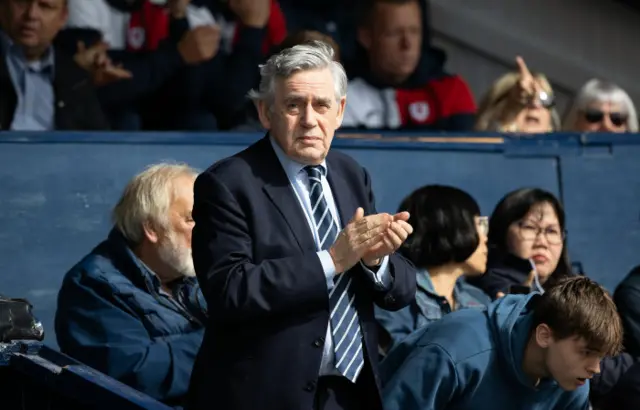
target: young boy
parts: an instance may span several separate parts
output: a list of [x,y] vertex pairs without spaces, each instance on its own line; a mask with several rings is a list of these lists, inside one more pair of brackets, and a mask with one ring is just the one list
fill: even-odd
[[531,409],[588,410],[589,379],[600,371],[600,361],[606,356],[618,354],[622,343],[622,325],[612,299],[602,287],[585,277],[574,277],[561,282],[543,294],[509,295],[491,304],[486,312],[470,309],[460,310],[413,334],[392,350],[382,366],[384,409],[389,410],[494,410]]

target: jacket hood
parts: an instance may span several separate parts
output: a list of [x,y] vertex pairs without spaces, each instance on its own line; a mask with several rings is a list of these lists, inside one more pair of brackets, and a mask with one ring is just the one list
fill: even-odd
[[529,339],[533,320],[531,306],[532,301],[541,296],[537,293],[532,293],[528,295],[508,295],[491,304],[488,309],[488,314],[492,332],[495,338],[505,370],[512,374],[514,378],[526,387],[533,388],[531,381],[522,370],[522,364],[525,348]]

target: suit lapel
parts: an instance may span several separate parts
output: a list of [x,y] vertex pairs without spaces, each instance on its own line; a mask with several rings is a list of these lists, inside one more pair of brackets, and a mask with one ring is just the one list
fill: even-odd
[[298,244],[302,250],[316,249],[313,233],[310,229],[307,219],[303,211],[287,176],[270,144],[268,135],[258,143],[263,145],[262,150],[263,156],[260,160],[264,166],[263,173],[265,183],[263,189],[270,200],[279,211],[295,238]]
[[358,205],[356,200],[352,194],[346,181],[338,171],[337,173],[338,168],[336,166],[332,166],[332,161],[327,157],[327,166],[328,170],[327,177],[341,221],[341,229],[347,225],[355,213]]

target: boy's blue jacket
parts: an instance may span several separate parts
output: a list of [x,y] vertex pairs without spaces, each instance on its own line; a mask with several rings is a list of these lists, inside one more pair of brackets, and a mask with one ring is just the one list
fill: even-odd
[[384,410],[588,410],[589,383],[571,392],[564,391],[554,380],[542,380],[536,388],[522,370],[522,360],[532,324],[532,311],[528,308],[530,300],[541,296],[536,293],[528,295],[509,295],[492,303],[486,311],[466,309],[451,313],[439,321],[413,333],[393,350],[381,365],[382,374]]

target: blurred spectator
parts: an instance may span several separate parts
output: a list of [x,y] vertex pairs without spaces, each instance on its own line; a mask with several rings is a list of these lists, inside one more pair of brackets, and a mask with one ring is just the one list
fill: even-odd
[[194,223],[191,216],[195,171],[184,165],[159,164],[149,168],[131,180],[113,211],[115,225],[107,240],[101,243],[66,274],[59,294],[55,323],[56,335],[61,351],[94,368],[157,399],[173,404],[180,404],[186,392],[195,358],[202,341],[206,316],[206,305],[196,279],[191,253],[191,233]]
[[2,58],[0,65],[0,123],[0,129],[39,131],[62,130],[103,130],[109,128],[86,72],[77,65],[72,56],[66,55],[52,46],[53,40],[66,21],[68,12],[66,0],[1,0],[0,5],[0,54]]
[[640,266],[636,266],[628,275],[617,287],[614,294],[614,299],[618,307],[621,316],[625,331],[625,347],[626,351],[635,356],[640,356]]
[[481,288],[492,298],[508,293],[527,293],[531,290],[542,291],[562,278],[573,274],[565,244],[566,235],[564,210],[558,199],[552,193],[536,188],[518,189],[508,194],[499,202],[490,218],[489,237],[489,256],[487,272],[483,276],[468,280],[473,284]]
[[[164,89],[146,117],[152,119],[151,126],[155,128],[166,129],[206,130],[215,127],[222,129],[232,129],[246,120],[247,94],[256,82],[256,69],[264,60],[266,54],[286,36],[286,25],[278,4],[275,0],[230,0],[226,2],[215,1],[201,2],[207,6],[215,17],[217,25],[221,26],[222,50],[215,58],[203,64],[182,70]],[[232,37],[227,37],[230,31]]]
[[340,53],[340,48],[336,42],[330,36],[314,30],[300,30],[289,35],[277,46],[277,51],[297,45],[313,41],[321,41],[328,44],[334,51],[334,61],[341,62]]
[[398,251],[419,269],[417,275],[417,292],[414,300],[410,305],[398,311],[391,312],[375,307],[376,318],[390,339],[390,347],[381,344],[383,351],[388,350],[418,328],[423,327],[453,311],[465,308],[485,308],[492,300],[481,290],[466,283],[464,276],[480,275],[485,272],[487,261],[487,245],[488,217],[480,217],[480,208],[474,199],[465,192],[453,187],[434,185],[429,185],[419,189],[403,200],[398,212],[408,211],[410,215],[409,222],[414,230]]
[[516,59],[519,71],[505,74],[495,81],[480,103],[475,128],[479,131],[490,131],[528,133],[545,133],[558,130],[560,126],[559,117],[554,107],[555,101],[553,90],[546,77],[542,74],[532,74],[527,67],[523,59],[519,57]]
[[584,132],[611,132],[615,133],[628,132],[638,132],[638,117],[633,101],[625,91],[614,83],[598,79],[591,79],[578,92],[572,104],[567,113],[563,126],[564,130]]
[[469,88],[460,76],[446,74],[443,69],[445,58],[443,51],[432,48],[423,51],[423,11],[418,0],[372,0],[363,9],[359,20],[358,39],[366,53],[364,64],[349,83],[347,104],[343,123],[343,127],[386,129],[424,129],[450,131],[472,130],[476,106]]
[[[217,54],[220,40],[220,28],[213,25],[213,19],[207,9],[190,6],[190,0],[168,0],[166,7],[153,4],[148,0],[69,0],[69,17],[68,26],[72,30],[63,32],[64,37],[70,37],[65,43],[73,47],[78,40],[90,45],[102,40],[111,47],[109,54],[112,59],[122,62],[124,68],[132,73],[132,80],[115,83],[98,89],[100,100],[116,129],[138,129],[142,127],[142,113],[146,110],[158,114],[155,104],[160,89],[185,65],[194,65],[210,59]],[[163,101],[163,106],[173,107],[174,100]],[[198,28],[189,31],[189,22]]]

